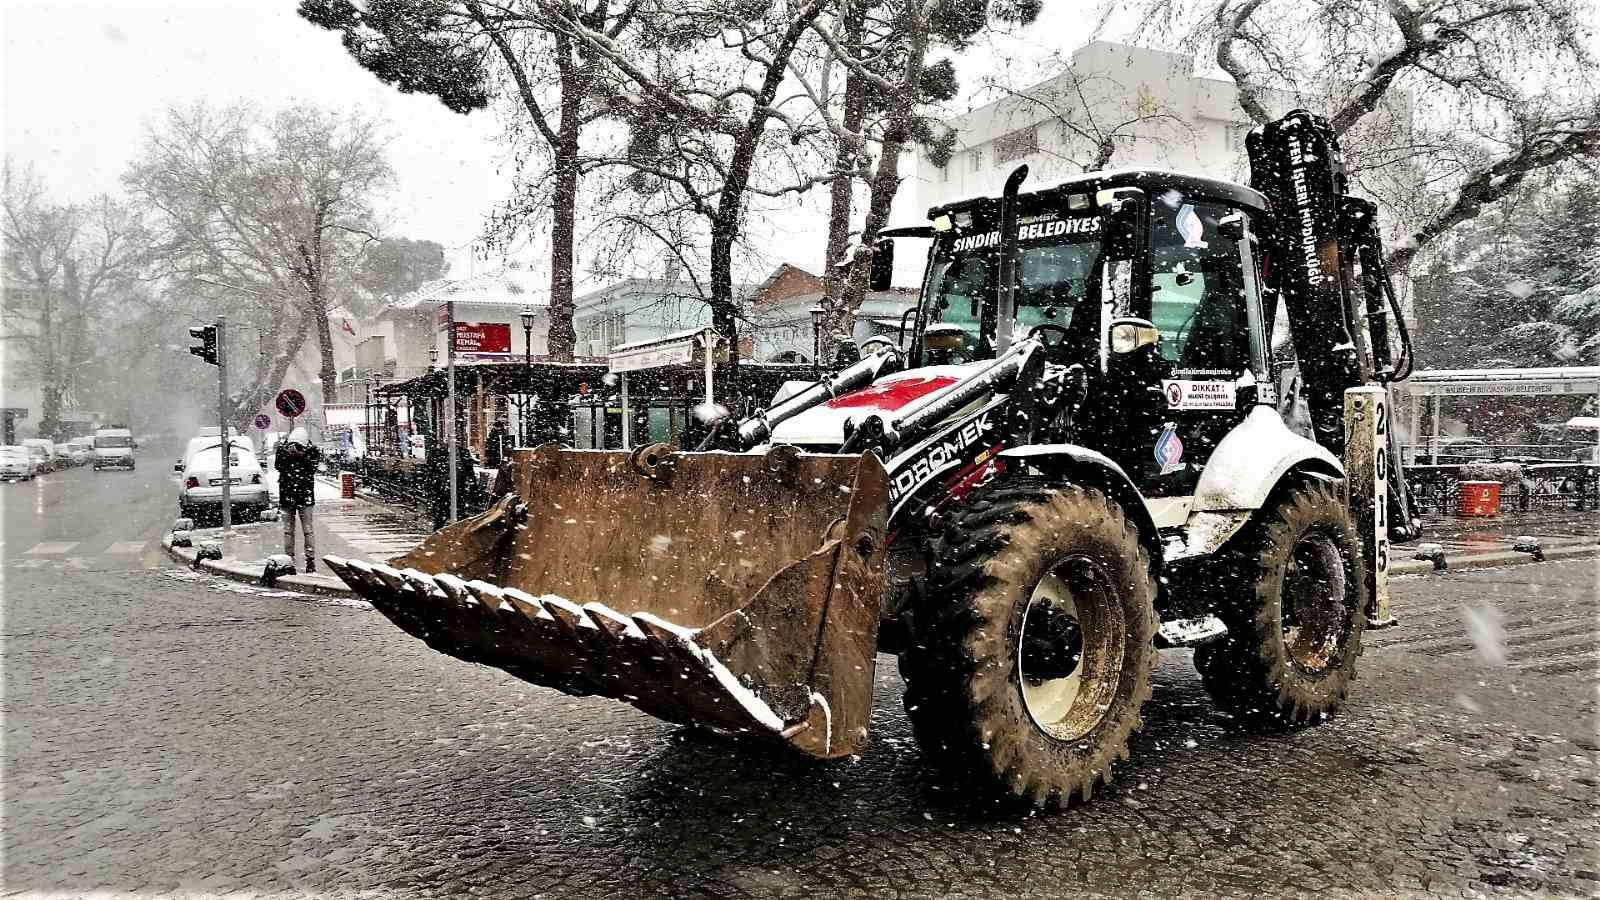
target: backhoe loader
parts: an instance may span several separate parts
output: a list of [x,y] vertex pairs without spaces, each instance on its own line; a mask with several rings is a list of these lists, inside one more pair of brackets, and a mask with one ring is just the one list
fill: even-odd
[[[1204,684],[1219,705],[1242,718],[1280,725],[1320,720],[1346,699],[1368,621],[1385,619],[1388,541],[1405,538],[1412,522],[1389,442],[1386,383],[1407,374],[1409,348],[1391,349],[1392,296],[1369,203],[1348,196],[1339,149],[1325,121],[1300,110],[1249,135],[1252,186],[1153,169],[1096,172],[1024,193],[1025,165],[1012,173],[1001,195],[934,207],[927,225],[889,235],[933,239],[915,317],[898,338],[865,341],[859,361],[789,391],[756,415],[720,422],[702,447],[580,452],[551,445],[514,453],[502,474],[506,490],[486,513],[448,526],[387,565],[328,557],[328,566],[397,625],[439,651],[564,692],[620,699],[663,719],[776,741],[817,759],[854,755],[866,744],[877,654],[898,654],[908,715],[926,758],[965,786],[1043,806],[1087,800],[1129,753],[1160,647],[1192,645]],[[1312,437],[1291,432],[1278,408],[1281,355],[1270,337],[1285,317],[1311,412]]]

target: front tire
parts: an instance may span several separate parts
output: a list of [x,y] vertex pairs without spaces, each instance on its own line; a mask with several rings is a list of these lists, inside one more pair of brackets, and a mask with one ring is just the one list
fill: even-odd
[[1134,527],[1114,501],[1091,489],[1026,481],[994,485],[966,498],[943,536],[930,573],[926,605],[914,613],[912,645],[899,658],[907,686],[904,701],[919,743],[929,760],[958,781],[994,798],[1019,798],[1041,807],[1089,800],[1099,784],[1110,781],[1113,763],[1127,759],[1130,736],[1142,727],[1140,708],[1149,697],[1155,661],[1155,586],[1149,559]]
[[1329,482],[1308,480],[1296,483],[1278,494],[1228,550],[1218,566],[1224,599],[1216,612],[1228,626],[1228,636],[1196,649],[1195,665],[1207,690],[1219,706],[1248,721],[1265,724],[1291,725],[1315,721],[1335,711],[1347,697],[1361,649],[1368,595],[1361,544],[1340,493]]

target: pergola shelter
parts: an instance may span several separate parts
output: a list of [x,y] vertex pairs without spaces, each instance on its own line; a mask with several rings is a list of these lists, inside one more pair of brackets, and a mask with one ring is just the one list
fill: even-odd
[[[721,356],[714,339],[710,364],[704,355],[705,328],[616,348],[606,363],[488,362],[455,367],[456,393],[463,446],[481,451],[484,436],[497,411],[526,403],[531,427],[517,437],[524,447],[552,441],[586,449],[620,448],[650,441],[667,441],[691,447],[705,434],[706,424],[695,417],[693,409],[710,399],[738,414],[753,404],[768,404],[786,381],[814,379],[812,365],[740,361],[735,371]],[[393,418],[413,423],[431,448],[441,446],[449,391],[446,371],[441,368],[409,380],[385,385],[373,392],[375,403],[402,407]],[[371,414],[379,422],[391,417],[379,409]]]
[[1432,428],[1427,445],[1429,459],[1436,459],[1439,451],[1442,417],[1445,401],[1450,398],[1497,396],[1554,396],[1587,395],[1595,397],[1600,406],[1600,366],[1522,368],[1425,370],[1414,372],[1407,380],[1396,385],[1395,392],[1405,397],[1411,425],[1415,430],[1420,423],[1421,407],[1425,400],[1430,404]]

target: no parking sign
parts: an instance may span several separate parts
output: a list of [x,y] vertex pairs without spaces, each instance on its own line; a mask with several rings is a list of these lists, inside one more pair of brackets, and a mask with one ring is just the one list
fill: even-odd
[[307,405],[304,395],[296,389],[285,389],[277,395],[275,402],[276,409],[283,415],[291,419],[296,418],[304,413]]

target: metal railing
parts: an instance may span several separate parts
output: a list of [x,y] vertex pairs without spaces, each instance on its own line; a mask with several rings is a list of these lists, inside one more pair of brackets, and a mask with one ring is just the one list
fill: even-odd
[[1486,468],[1481,461],[1467,463],[1410,465],[1405,472],[1417,514],[1454,515],[1458,509],[1461,481],[1499,480],[1501,484],[1500,508],[1506,512],[1527,512],[1580,511],[1600,509],[1600,463],[1543,463],[1513,464],[1514,468],[1495,466],[1500,472],[1485,473]]
[[1522,462],[1596,462],[1597,445],[1568,443],[1479,443],[1443,440],[1400,444],[1401,458],[1406,465],[1435,464],[1456,464],[1468,462],[1504,460]]

